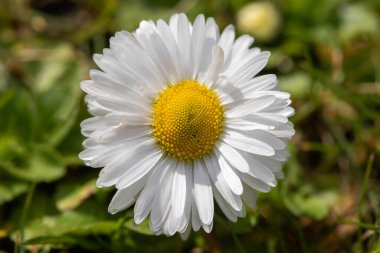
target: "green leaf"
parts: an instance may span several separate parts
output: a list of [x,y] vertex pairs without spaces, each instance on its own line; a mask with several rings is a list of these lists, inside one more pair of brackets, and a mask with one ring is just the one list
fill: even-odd
[[35,137],[38,130],[37,126],[36,105],[32,95],[24,89],[9,90],[0,96],[0,112],[3,124],[0,124],[0,168],[17,178],[30,181],[39,182],[43,181],[48,182],[59,178],[65,174],[65,167],[59,154],[52,148],[46,145],[35,144]]
[[[59,144],[66,136],[68,134],[75,123],[78,112],[81,95],[79,84],[83,77],[84,71],[75,59],[73,59],[71,51],[67,49],[64,45],[62,51],[63,56],[66,51],[68,51],[62,61],[56,61],[53,57],[42,61],[42,65],[40,69],[41,77],[49,76],[48,79],[41,78],[42,85],[35,87],[37,104],[39,113],[39,131],[41,138],[43,141],[55,146]],[[55,51],[58,55],[60,52],[59,48]],[[54,75],[49,74],[54,72]]]
[[1,117],[0,132],[0,136],[4,138],[14,138],[14,142],[19,142],[21,147],[22,146],[32,140],[36,131],[37,131],[36,124],[36,105],[32,95],[27,90],[19,88],[21,89],[9,89],[5,92],[0,94],[0,113]]
[[[81,133],[80,124],[76,121],[70,131],[65,137],[62,141],[57,148],[57,149],[64,158],[64,160],[66,164],[75,165],[81,165],[84,163],[79,159],[78,154],[84,149],[82,143],[84,139],[83,135]],[[79,119],[81,120],[90,116],[86,115],[88,114],[81,116],[80,114]]]
[[21,194],[27,191],[28,187],[28,182],[6,175],[1,175],[0,173],[0,205],[15,198]]
[[138,225],[134,223],[134,219],[129,219],[128,221],[124,223],[124,227],[131,231],[141,234],[146,235],[153,235],[153,234],[150,229],[149,224],[149,219],[144,220],[141,224],[138,224]]
[[[39,238],[43,239],[47,237],[53,238],[54,237],[62,237],[66,235],[73,234],[83,235],[92,234],[110,234],[116,227],[116,223],[112,221],[98,220],[98,218],[94,216],[73,211],[69,211],[71,212],[66,212],[61,215],[51,216],[44,216],[40,218],[35,219],[29,222],[25,228],[24,233],[25,243],[32,242],[36,243]],[[59,238],[57,238],[57,242],[59,242]],[[14,237],[17,232],[13,234]]]
[[[235,234],[243,234],[248,232],[252,230],[252,226],[253,227],[256,225],[258,217],[258,213],[253,211],[249,209],[247,209],[247,213],[245,217],[241,218],[238,219],[236,223],[234,222],[229,222],[231,231],[232,232]],[[250,207],[245,207],[248,208]]]
[[303,215],[315,219],[320,220],[325,218],[328,214],[333,204],[338,200],[338,196],[337,192],[333,190],[315,191],[314,192],[312,188],[305,185],[296,193],[290,197],[290,201],[295,209],[290,210],[297,213],[294,214],[299,216]]
[[169,18],[171,13],[171,10],[167,8],[148,5],[144,6],[141,1],[134,1],[128,2],[122,1],[118,6],[115,18],[116,30],[121,29],[125,29],[132,30],[137,28],[140,22],[144,17],[148,19]]
[[379,21],[376,13],[371,10],[366,6],[362,4],[353,4],[345,7],[341,12],[342,13],[341,18],[340,37],[344,40],[342,41],[347,41],[353,38],[358,35],[363,34],[367,34],[374,35],[378,34]]
[[8,161],[2,164],[4,168],[8,173],[21,179],[36,182],[49,182],[57,179],[61,177],[65,174],[66,170],[65,166],[61,160],[60,156],[53,150],[46,146],[35,145],[31,148],[28,154],[20,159]]
[[358,221],[347,221],[349,222],[344,222],[344,224],[351,224],[363,229],[376,231],[380,232],[380,225],[370,224]]
[[279,83],[280,89],[288,92],[293,96],[297,98],[303,98],[307,96],[310,92],[311,82],[310,78],[306,73],[300,72],[298,72],[287,76],[285,76],[279,79]]
[[84,201],[89,197],[93,195],[97,191],[96,182],[96,178],[91,178],[88,176],[80,176],[78,179],[78,177],[63,181],[59,186],[55,198],[57,207],[60,211],[64,211],[71,210],[77,207]]

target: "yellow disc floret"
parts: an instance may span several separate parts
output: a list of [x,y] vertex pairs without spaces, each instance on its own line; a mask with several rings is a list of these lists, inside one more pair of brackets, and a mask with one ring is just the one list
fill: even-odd
[[153,135],[162,150],[163,150],[173,157],[182,160],[192,160],[200,158],[211,152],[223,128],[223,124],[224,110],[216,93],[204,85],[194,80],[184,80],[173,85],[169,85],[166,89],[159,94],[154,102],[153,115]]

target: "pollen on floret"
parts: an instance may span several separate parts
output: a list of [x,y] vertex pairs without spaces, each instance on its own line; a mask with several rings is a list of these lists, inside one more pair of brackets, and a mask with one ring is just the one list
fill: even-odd
[[153,109],[153,121],[152,125],[153,131],[153,136],[162,150],[177,159],[189,161],[201,158],[212,151],[223,129],[224,109],[220,104],[220,100],[216,93],[205,85],[193,80],[183,80],[175,84],[170,84],[166,89],[159,93],[154,102]]

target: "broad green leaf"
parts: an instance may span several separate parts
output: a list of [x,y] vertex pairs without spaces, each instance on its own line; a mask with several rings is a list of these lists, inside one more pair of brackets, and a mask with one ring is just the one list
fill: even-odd
[[141,234],[146,235],[153,235],[153,234],[150,229],[149,224],[149,219],[144,220],[141,224],[138,224],[138,225],[134,223],[134,219],[129,219],[128,221],[124,223],[124,227],[130,230],[131,231]]
[[380,21],[379,23],[378,15],[375,12],[371,10],[366,6],[362,4],[354,4],[345,6],[341,13],[341,19],[340,36],[345,42],[353,38],[358,35],[363,34],[369,34],[374,35],[378,34]]
[[295,215],[302,216],[307,216],[319,220],[324,219],[328,214],[332,206],[338,199],[338,195],[336,191],[331,190],[317,191],[313,191],[309,186],[304,186],[296,193],[289,198],[291,202],[296,209],[291,211],[296,211]]
[[36,83],[40,82],[42,85],[36,86],[35,90],[37,94],[36,98],[39,111],[40,132],[42,140],[53,145],[59,144],[69,132],[76,121],[81,95],[79,85],[84,75],[84,70],[73,57],[72,52],[63,47],[62,51],[67,52],[68,55],[59,61],[54,57],[46,59],[42,64],[40,72],[42,77],[50,76],[47,78],[41,78],[41,81],[36,80]]
[[0,174],[0,205],[4,203],[13,199],[21,194],[26,192],[28,188],[28,182],[9,176]]
[[253,227],[257,224],[258,214],[258,213],[246,206],[246,216],[242,218],[238,218],[237,222],[232,222],[227,219],[224,215],[225,214],[220,215],[219,213],[215,213],[214,217],[216,223],[221,230],[222,231],[229,234],[231,233],[236,234],[243,234],[248,232],[252,230]]
[[61,177],[65,174],[66,168],[62,161],[61,157],[53,150],[46,146],[42,146],[36,145],[28,149],[28,154],[15,160],[10,160],[2,164],[4,170],[8,172],[8,173],[21,179],[36,182],[49,182],[57,179]]
[[[80,123],[77,120],[70,131],[65,137],[62,141],[57,148],[57,149],[64,158],[64,160],[66,164],[75,165],[81,165],[84,163],[79,159],[78,154],[84,149],[82,143],[84,139],[84,137],[81,133]],[[85,118],[89,117],[87,114],[82,116],[81,112],[78,118],[80,119],[78,120],[82,120]]]
[[[80,82],[85,79],[88,71],[87,62],[84,58],[76,54],[74,48],[66,43],[60,43],[32,41],[32,43],[26,45],[22,44],[17,48],[15,55],[21,58],[24,64],[26,80],[27,80],[26,86],[30,87],[33,98],[35,114],[33,118],[36,124],[32,129],[37,131],[35,141],[51,144],[50,145],[56,146],[63,140],[70,131],[76,121],[82,94],[80,90]],[[31,55],[34,57],[27,57],[24,55]]]
[[78,178],[71,178],[60,183],[55,197],[56,201],[57,208],[62,211],[72,210],[80,205],[84,201],[95,193],[97,189],[96,184],[96,178],[92,178],[88,176],[84,177],[82,176]]
[[8,138],[9,137],[14,138],[15,142],[19,142],[22,146],[31,141],[34,137],[35,133],[38,129],[36,128],[37,124],[37,119],[36,104],[31,93],[26,90],[22,88],[13,88],[6,91],[0,94],[0,113],[1,117],[0,132],[0,136],[4,138]]
[[58,237],[70,234],[79,234],[83,235],[88,234],[108,234],[112,232],[116,227],[115,222],[111,221],[98,220],[97,217],[73,211],[69,211],[71,212],[66,212],[61,215],[51,216],[44,216],[40,218],[35,219],[29,222],[26,226],[24,231],[25,241],[28,242],[28,240],[36,240],[36,238],[53,237]]
[[64,175],[65,171],[65,167],[60,156],[51,148],[46,145],[34,144],[36,133],[39,129],[37,127],[37,117],[36,105],[32,95],[24,89],[14,89],[6,92],[0,95],[0,114],[2,118],[2,124],[0,124],[0,168],[6,171],[10,174],[23,180],[38,182],[44,181],[46,182],[54,180]]
[[311,81],[309,76],[305,73],[301,72],[298,72],[293,74],[279,78],[279,83],[280,89],[288,92],[293,96],[297,98],[302,98],[306,97],[309,93],[310,91]]
[[145,17],[151,19],[165,18],[166,19],[170,17],[171,10],[166,8],[160,7],[158,8],[157,6],[153,7],[150,5],[144,6],[142,1],[138,1],[126,2],[124,1],[119,4],[119,6],[117,10],[115,19],[116,29],[126,29],[131,31],[137,28],[142,18]]
[[66,234],[68,235],[56,236],[45,236],[37,237],[26,241],[22,244],[28,246],[28,250],[36,250],[40,248],[49,248],[47,249],[56,248],[62,248],[73,245],[77,245],[82,247],[85,249],[93,251],[99,251],[101,246],[105,245],[99,245],[98,241],[95,241],[91,238],[87,238],[83,236],[76,234]]
[[253,227],[256,225],[258,217],[258,213],[253,211],[247,207],[246,211],[247,213],[245,217],[241,218],[238,219],[236,223],[232,222],[228,222],[230,223],[230,226],[231,232],[238,234],[243,234],[248,232],[252,230],[252,226]]

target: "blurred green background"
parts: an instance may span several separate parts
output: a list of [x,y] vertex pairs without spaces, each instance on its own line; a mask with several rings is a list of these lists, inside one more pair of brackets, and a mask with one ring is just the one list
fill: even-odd
[[[280,0],[253,2],[246,0],[141,0],[0,0],[0,252],[238,252],[380,252],[379,221],[380,183],[380,0],[359,1],[337,0]],[[138,227],[133,224],[133,213],[131,209],[114,215],[107,214],[107,206],[115,189],[96,189],[95,183],[99,170],[84,166],[77,156],[82,149],[79,122],[88,117],[79,85],[80,81],[88,78],[88,70],[95,67],[91,56],[107,47],[109,38],[118,30],[134,30],[142,19],[166,19],[176,12],[186,12],[192,22],[198,13],[214,17],[221,28],[231,23],[237,25],[237,34],[250,33],[256,37],[255,45],[272,52],[269,64],[263,73],[276,73],[280,81],[280,88],[291,93],[296,114],[292,119],[297,132],[289,145],[292,155],[285,167],[286,178],[268,194],[260,194],[258,208],[247,211],[247,217],[232,224],[216,209],[213,233],[193,232],[187,241],[182,241],[178,235],[170,238],[151,235],[146,223]]]

